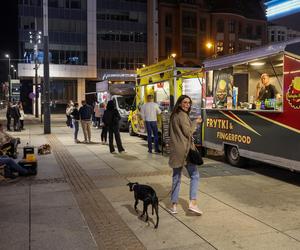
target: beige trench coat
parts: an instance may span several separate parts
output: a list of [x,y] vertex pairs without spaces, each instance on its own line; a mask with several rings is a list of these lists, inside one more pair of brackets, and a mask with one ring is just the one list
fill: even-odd
[[181,110],[179,112],[174,114],[170,123],[170,145],[169,166],[172,168],[184,167],[187,163],[186,159],[189,151],[191,147],[195,148],[192,138],[193,133],[196,129],[197,125],[196,121],[191,121],[187,113]]

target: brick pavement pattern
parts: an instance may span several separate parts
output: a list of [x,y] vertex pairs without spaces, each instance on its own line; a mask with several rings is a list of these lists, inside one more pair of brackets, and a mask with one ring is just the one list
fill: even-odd
[[67,181],[70,185],[73,193],[76,199],[80,209],[87,222],[99,249],[132,249],[136,250],[145,248],[135,235],[116,212],[110,203],[96,186],[93,181],[85,172],[64,146],[56,137],[55,135],[49,135],[48,139],[52,147],[53,152],[57,161],[61,168]]

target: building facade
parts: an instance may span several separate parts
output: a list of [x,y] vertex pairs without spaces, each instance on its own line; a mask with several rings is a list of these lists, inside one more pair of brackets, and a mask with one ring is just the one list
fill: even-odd
[[300,31],[294,30],[289,28],[285,26],[278,25],[274,25],[270,24],[269,26],[268,24],[268,40],[270,43],[277,42],[287,41],[297,37],[300,37]]
[[[158,5],[159,27],[159,59],[161,60],[170,56],[171,53],[176,53],[178,62],[186,66],[199,65],[204,58],[232,53],[262,45],[267,42],[266,29],[266,21],[263,8],[258,1],[238,1],[230,0],[226,1],[216,0],[160,0]],[[210,49],[206,48],[208,43],[210,43]]]
[[[53,105],[52,112],[62,112],[69,100],[78,101],[85,99],[92,102],[93,98],[89,93],[96,92],[96,82],[107,80],[112,82],[125,83],[135,81],[135,69],[146,63],[147,55],[147,0],[48,0],[49,34],[49,43],[51,100]],[[19,37],[18,41],[19,55],[23,60],[18,66],[18,73],[22,83],[22,100],[28,108],[27,112],[35,112],[35,103],[34,98],[35,92],[35,54],[38,59],[38,83],[43,82],[43,41],[36,45],[39,49],[35,50],[34,43],[30,43],[30,32],[36,33],[43,30],[43,0],[19,0],[18,4],[19,16]],[[39,92],[39,86],[36,91]],[[41,102],[39,99],[39,107]]]
[[[96,0],[48,0],[48,17],[50,76],[50,98],[53,105],[51,112],[62,111],[69,100],[78,101],[85,99],[85,83],[87,79],[97,79],[96,54]],[[19,0],[18,6],[19,16],[19,55],[24,61],[18,64],[18,73],[22,83],[22,89],[21,98],[28,112],[33,105],[34,112],[36,103],[34,100],[32,106],[29,104],[36,95],[40,98],[40,88],[35,84],[35,56],[37,56],[37,84],[42,83],[43,75],[43,42],[41,38],[41,43],[33,38],[33,43],[30,43],[32,33],[35,37],[40,32],[43,37],[43,1],[39,0]],[[41,97],[37,105],[41,106]],[[38,48],[35,50],[35,44]]]

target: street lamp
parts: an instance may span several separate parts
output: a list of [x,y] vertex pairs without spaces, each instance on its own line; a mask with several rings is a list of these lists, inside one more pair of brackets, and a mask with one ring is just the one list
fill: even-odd
[[11,78],[10,71],[11,67],[10,60],[10,56],[9,54],[5,54],[5,57],[8,58],[8,89],[9,91],[8,100],[11,101]]
[[214,46],[213,42],[208,41],[205,45],[208,50],[209,56],[210,57],[215,57],[216,55],[215,56]]
[[35,90],[35,117],[38,117],[39,115],[38,102],[39,98],[38,89],[38,59],[37,61],[38,55],[38,44],[42,43],[41,42],[41,40],[42,32],[40,31],[34,30],[36,31],[30,31],[29,33],[30,43],[34,43],[34,56],[35,68],[34,66],[35,74],[35,84],[34,82]]

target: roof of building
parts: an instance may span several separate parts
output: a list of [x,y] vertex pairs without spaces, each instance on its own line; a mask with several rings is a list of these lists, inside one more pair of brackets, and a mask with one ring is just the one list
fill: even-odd
[[220,13],[218,12],[227,13],[233,13],[247,17],[253,19],[266,20],[265,11],[263,5],[262,5],[260,0],[225,0],[227,1],[221,0],[206,0],[206,2],[211,12]]

